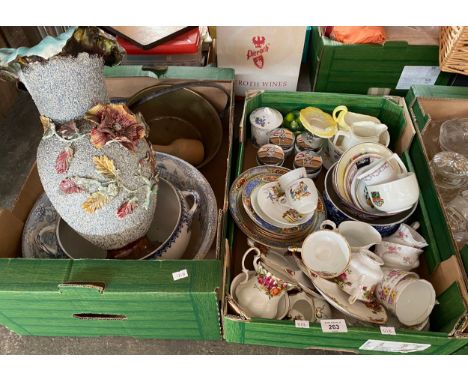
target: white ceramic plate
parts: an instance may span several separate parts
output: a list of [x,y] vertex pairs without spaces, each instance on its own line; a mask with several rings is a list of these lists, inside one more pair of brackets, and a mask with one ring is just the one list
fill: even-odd
[[[270,221],[274,221],[287,227],[295,227],[305,223],[313,217],[314,212],[302,215],[287,205],[284,198],[281,198],[282,194],[278,191],[280,188],[278,182],[272,182],[267,184],[266,184],[259,189],[256,195],[257,208],[259,208],[264,215],[269,217]],[[257,210],[255,210],[255,203],[251,203],[254,207],[254,211],[258,214]]]
[[369,168],[369,166],[377,161],[383,157],[377,154],[365,154],[359,156],[349,163],[345,171],[344,181],[345,189],[345,195],[341,195],[349,202],[352,203],[351,193],[351,189],[353,181],[357,175],[357,172],[363,168]]
[[343,153],[336,165],[333,182],[336,186],[338,191],[340,195],[345,195],[345,175],[346,169],[351,161],[362,155],[367,154],[376,154],[382,157],[387,158],[391,156],[393,152],[383,145],[375,143],[363,143],[355,146]]

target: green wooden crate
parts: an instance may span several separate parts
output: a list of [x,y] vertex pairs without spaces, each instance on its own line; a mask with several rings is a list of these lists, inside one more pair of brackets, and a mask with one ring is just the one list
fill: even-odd
[[[452,112],[457,117],[463,116],[468,117],[468,88],[464,87],[430,86],[413,86],[406,96],[406,101],[418,135],[410,149],[410,153],[417,170],[418,179],[422,186],[422,194],[430,208],[430,219],[437,223],[434,228],[442,259],[448,258],[454,253],[461,259],[465,273],[465,278],[468,273],[468,245],[458,249],[447,225],[443,206],[437,192],[429,166],[428,148],[423,135],[426,130],[432,128],[431,122],[443,118],[446,111],[448,120]],[[464,101],[452,111],[446,106]]]
[[[391,341],[431,345],[425,350],[414,354],[452,354],[468,344],[467,338],[458,338],[459,330],[467,324],[467,303],[464,297],[465,286],[463,278],[459,277],[459,264],[454,256],[442,261],[436,241],[427,205],[421,196],[414,218],[422,224],[420,230],[431,245],[425,250],[423,262],[427,264],[429,280],[436,286],[438,304],[434,309],[430,317],[431,331],[421,332],[406,330],[397,330],[397,336],[382,335],[379,328],[358,327],[348,326],[348,333],[323,333],[319,324],[315,323],[308,328],[296,328],[293,322],[252,318],[248,321],[236,314],[229,304],[227,296],[223,309],[223,320],[224,338],[229,342],[299,348],[319,348],[367,354],[375,354],[379,352],[361,350],[360,347],[368,340]],[[269,106],[277,109],[284,113],[305,106],[315,106],[330,112],[338,105],[345,104],[353,111],[367,113],[378,117],[389,126],[392,138],[393,148],[401,154],[409,169],[413,169],[412,161],[406,150],[410,145],[413,127],[404,100],[399,97],[374,97],[358,95],[319,93],[265,92],[251,93],[245,100],[236,167],[236,176],[254,163],[251,158],[254,151],[248,138],[250,127],[248,116],[256,107]],[[231,241],[230,266],[225,278],[226,285],[225,290],[229,290],[229,282],[239,271],[239,262],[244,249],[241,244],[245,241],[245,237],[230,219],[231,231],[229,236]]]
[[[35,167],[31,172],[12,210],[0,210],[0,234],[2,245],[0,252],[0,260],[0,324],[22,335],[59,336],[128,336],[145,338],[211,340],[221,340],[219,305],[221,297],[222,276],[227,218],[226,187],[229,183],[232,141],[233,98],[233,85],[234,71],[229,69],[203,71],[182,70],[168,68],[166,79],[173,73],[175,78],[198,79],[214,79],[231,93],[229,113],[223,122],[225,138],[221,151],[223,156],[220,166],[225,172],[220,174],[217,194],[219,210],[218,229],[213,259],[199,260],[159,260],[137,261],[102,260],[52,260],[13,258],[19,255],[23,223],[38,196],[43,192]],[[144,87],[165,81],[136,67],[122,67],[107,79],[110,97],[125,97]],[[188,277],[174,281],[172,273],[187,269]],[[206,94],[199,89],[209,100],[215,93]]]
[[[370,88],[385,89],[391,89],[390,94],[397,95],[405,95],[408,90],[397,90],[396,86],[400,78],[404,66],[439,66],[438,55],[439,49],[438,45],[411,45],[403,41],[388,41],[382,45],[370,44],[343,44],[330,39],[322,35],[320,28],[313,26],[312,35],[310,76],[312,90],[319,92],[350,93],[357,94],[368,94]],[[441,72],[436,81],[435,85],[448,85],[453,78],[453,74]]]

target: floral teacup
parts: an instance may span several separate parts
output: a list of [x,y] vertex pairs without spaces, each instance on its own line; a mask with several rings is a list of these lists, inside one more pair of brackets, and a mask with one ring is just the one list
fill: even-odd
[[382,270],[383,274],[383,278],[381,283],[377,285],[376,292],[375,294],[379,302],[383,304],[392,303],[396,296],[395,292],[393,290],[397,283],[406,278],[420,278],[416,273],[402,270],[400,269],[383,267]]
[[383,241],[375,246],[375,253],[379,255],[384,260],[386,267],[393,267],[408,270],[416,268],[419,266],[419,256],[423,253],[423,249],[416,248],[401,244],[397,244],[392,242]]

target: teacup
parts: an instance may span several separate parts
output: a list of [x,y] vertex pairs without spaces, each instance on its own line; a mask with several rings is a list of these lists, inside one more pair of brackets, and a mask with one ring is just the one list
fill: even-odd
[[340,129],[347,131],[351,129],[351,126],[357,122],[369,121],[377,124],[381,124],[380,120],[375,117],[368,115],[350,112],[346,106],[341,105],[336,107],[333,111],[332,116],[337,123]]
[[378,210],[389,213],[404,211],[410,208],[418,201],[419,195],[419,188],[416,176],[413,172],[409,172],[399,179],[384,183],[367,186],[367,190],[372,204]]
[[416,248],[405,245],[387,241],[383,241],[375,247],[375,253],[379,255],[384,261],[386,266],[399,268],[407,270],[413,269],[419,267],[419,255],[423,253],[423,250],[419,248]]
[[[244,280],[239,284],[236,290],[236,295],[237,301],[241,308],[246,310],[251,316],[256,317],[273,319],[278,317],[278,309],[281,299],[285,296],[289,285],[285,282],[276,278],[264,270],[259,264],[260,256],[261,252],[258,248],[252,247],[245,252],[242,259],[242,271],[245,276]],[[256,253],[253,264],[256,273],[253,277],[249,275],[249,271],[245,266],[245,258],[252,252]]]
[[285,197],[289,206],[297,211],[302,214],[310,214],[314,212],[317,206],[318,200],[318,192],[314,183],[312,179],[308,178],[301,178],[289,184],[285,190]]
[[398,244],[410,246],[416,248],[425,248],[428,244],[422,235],[419,234],[416,230],[419,226],[418,222],[415,223],[411,225],[412,226],[402,223],[396,232],[386,238],[386,241]]
[[362,181],[366,186],[392,181],[397,179],[400,174],[407,172],[406,167],[397,154],[394,154],[388,158],[383,158],[371,164],[366,171],[356,176],[358,180]]
[[352,304],[358,300],[368,302],[375,300],[374,293],[378,285],[383,279],[383,273],[380,267],[384,264],[381,258],[370,251],[363,248],[360,252],[352,254],[349,266],[346,271],[334,280],[341,289],[350,295],[348,302]]
[[269,132],[281,126],[283,121],[282,114],[278,110],[271,108],[267,107],[264,107],[253,110],[249,117],[251,125],[252,141],[255,146],[261,146],[269,143]]
[[283,191],[287,191],[286,190],[290,184],[299,179],[304,178],[307,176],[306,170],[303,166],[299,168],[295,169],[287,172],[287,173],[283,175],[278,178],[278,182],[280,186]]
[[435,291],[431,283],[425,280],[408,277],[398,282],[392,290],[388,299],[382,304],[395,315],[401,323],[407,326],[414,326],[423,323],[429,316],[435,304]]
[[290,306],[289,307],[288,316],[293,320],[303,320],[311,322],[315,322],[317,317],[315,309],[314,300],[310,297],[304,292],[300,292],[294,295],[289,295]]
[[419,278],[416,272],[411,272],[396,268],[382,267],[383,277],[382,282],[377,285],[376,292],[375,294],[377,298],[382,304],[386,304],[394,298],[394,295],[392,295],[394,287],[401,281],[406,278]]
[[344,237],[335,231],[321,230],[312,233],[307,236],[303,243],[302,248],[289,247],[290,252],[300,252],[303,263],[311,272],[323,278],[328,279],[334,278],[345,272],[349,265],[351,254],[351,249],[348,243]]
[[329,220],[324,220],[319,228],[324,229],[329,228],[333,230],[337,230],[340,234],[344,236],[351,248],[352,252],[359,252],[360,249],[368,249],[372,246],[381,243],[382,237],[378,231],[368,223],[356,221],[344,221],[337,227],[333,221]]

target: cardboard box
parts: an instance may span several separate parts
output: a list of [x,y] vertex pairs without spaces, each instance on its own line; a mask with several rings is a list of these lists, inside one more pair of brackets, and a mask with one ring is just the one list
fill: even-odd
[[347,93],[377,95],[389,94],[396,95],[405,95],[411,84],[446,85],[450,83],[453,75],[439,71],[438,54],[439,50],[438,39],[416,27],[386,27],[388,40],[382,45],[370,44],[343,44],[330,39],[324,36],[320,27],[313,27],[312,34],[311,57],[311,87],[313,91],[322,92]]
[[[216,157],[201,170],[213,187],[218,203],[218,220],[217,237],[206,259],[202,260],[152,260],[145,261],[24,259],[20,257],[22,227],[35,201],[43,191],[36,168],[32,169],[12,210],[0,210],[0,323],[16,333],[24,335],[71,336],[102,336],[106,335],[169,339],[215,340],[221,338],[219,306],[227,213],[227,187],[229,183],[231,159],[233,107],[233,71],[224,71],[224,78],[216,81],[232,95],[223,122],[224,131],[222,147]],[[106,79],[110,97],[125,98],[148,86],[160,83],[183,82],[179,80],[160,80],[152,76],[144,76],[134,72],[134,77],[115,77]],[[217,110],[222,110],[227,97],[218,89],[198,87],[193,89],[212,101]],[[171,273],[187,269],[188,277],[175,281]],[[187,79],[203,79],[203,73],[199,72],[197,76],[187,75]]]
[[[463,332],[467,325],[468,294],[459,261],[454,255],[441,260],[434,233],[434,226],[428,214],[428,206],[420,196],[420,202],[413,218],[421,223],[420,231],[430,244],[421,259],[420,275],[432,283],[436,291],[438,303],[430,316],[431,330],[423,332],[396,329],[396,336],[383,335],[377,327],[357,327],[348,325],[348,333],[323,333],[320,324],[314,323],[308,328],[295,327],[294,322],[285,320],[273,320],[254,318],[246,319],[238,314],[228,302],[230,297],[227,293],[223,308],[223,319],[224,337],[227,342],[300,348],[315,348],[373,354],[381,352],[360,349],[369,340],[431,345],[416,354],[450,354],[468,344]],[[284,113],[307,106],[316,106],[330,113],[337,105],[345,104],[353,111],[374,115],[388,125],[392,138],[390,148],[399,153],[409,168],[414,169],[407,151],[410,146],[415,132],[404,99],[399,97],[375,97],[354,95],[323,93],[303,93],[256,91],[246,97],[240,129],[240,138],[236,168],[236,176],[248,168],[255,166],[255,149],[249,140],[250,130],[249,115],[256,107],[269,106],[277,109]],[[231,244],[231,253],[226,257],[225,284],[224,289],[228,292],[231,279],[241,272],[241,256],[247,248],[246,237],[230,219],[231,228],[229,236]],[[323,190],[323,173],[315,182],[319,190]]]
[[418,135],[410,149],[411,156],[417,170],[418,179],[421,185],[422,195],[426,202],[430,207],[429,212],[430,220],[438,223],[434,225],[434,231],[442,260],[455,254],[462,261],[466,280],[468,272],[468,245],[458,248],[446,220],[446,213],[444,205],[435,185],[433,175],[428,164],[433,156],[441,150],[438,141],[441,123],[447,119],[468,117],[468,88],[460,87],[430,86],[418,86],[412,88],[407,95],[406,100]]

